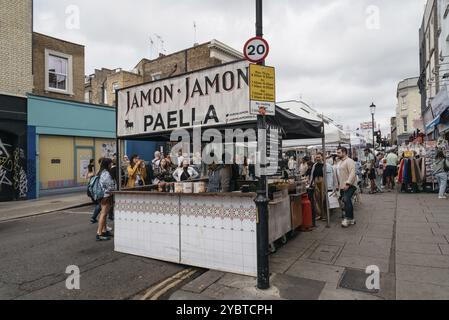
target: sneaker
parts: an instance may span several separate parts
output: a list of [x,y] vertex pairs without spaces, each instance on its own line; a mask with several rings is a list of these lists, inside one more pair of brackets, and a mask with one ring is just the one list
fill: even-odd
[[348,224],[351,225],[356,225],[356,220],[348,220]]
[[439,199],[449,199],[445,196],[441,196],[443,197],[439,196]]
[[349,226],[349,221],[346,219],[345,218],[342,222],[342,227],[344,228],[348,228]]
[[110,239],[110,238],[103,235],[97,235],[96,237],[96,241],[109,241]]
[[96,220],[96,219],[92,219],[90,220],[91,224],[95,224],[99,222]]
[[105,237],[112,238],[113,237],[113,233],[110,231],[108,231],[104,233],[101,235]]
[[108,232],[112,231],[113,229],[111,227],[107,226],[106,229]]

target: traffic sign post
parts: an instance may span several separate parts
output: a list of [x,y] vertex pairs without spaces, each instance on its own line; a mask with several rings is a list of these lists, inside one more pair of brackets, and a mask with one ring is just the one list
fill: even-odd
[[253,63],[258,63],[264,61],[267,57],[269,53],[270,50],[269,45],[267,41],[261,37],[257,36],[258,37],[254,37],[247,41],[244,47],[244,52],[245,58],[249,61]]

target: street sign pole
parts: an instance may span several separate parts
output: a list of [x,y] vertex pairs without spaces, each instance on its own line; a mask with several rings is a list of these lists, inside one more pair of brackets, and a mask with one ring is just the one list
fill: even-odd
[[[257,196],[255,200],[258,210],[257,237],[257,268],[258,274],[257,285],[258,289],[264,290],[269,289],[270,285],[269,263],[268,236],[269,229],[268,226],[268,202],[267,193],[267,181],[265,171],[266,163],[261,163],[261,168],[262,170],[258,185]],[[263,15],[262,0],[256,0],[256,36],[263,38]],[[265,133],[267,127],[265,115],[258,114],[257,119],[258,133],[262,132]],[[265,65],[265,60],[258,63],[263,66]],[[261,151],[266,153],[266,144]],[[267,158],[264,155],[262,159]]]

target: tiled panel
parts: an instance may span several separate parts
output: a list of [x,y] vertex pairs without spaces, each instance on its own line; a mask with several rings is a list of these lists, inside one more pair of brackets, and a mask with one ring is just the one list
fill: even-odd
[[119,252],[142,256],[150,258],[179,263],[179,198],[176,196],[154,195],[120,195],[116,195],[115,220],[115,250]]
[[255,276],[257,272],[256,217],[257,210],[252,198],[227,198],[215,196],[207,197],[201,197],[185,195],[181,195],[181,263],[196,266],[240,274]]

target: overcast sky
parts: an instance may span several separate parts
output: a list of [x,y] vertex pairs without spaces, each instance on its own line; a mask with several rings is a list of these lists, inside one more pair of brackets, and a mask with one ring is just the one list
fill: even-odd
[[[277,67],[277,92],[278,100],[302,99],[343,125],[357,128],[361,122],[370,121],[369,105],[374,101],[378,107],[377,117],[385,133],[389,127],[389,120],[395,113],[397,83],[402,79],[419,75],[419,58],[418,33],[426,0],[264,0],[264,33],[271,46],[271,52],[266,64]],[[132,69],[141,58],[153,56],[161,50],[155,34],[161,36],[167,54],[192,46],[195,40],[193,21],[197,23],[197,42],[203,43],[213,39],[219,40],[241,51],[246,40],[255,34],[255,0],[142,0],[122,1],[100,0],[34,0],[34,31],[86,45],[86,74],[91,74],[96,67]],[[71,15],[79,9],[79,26]],[[156,43],[151,53],[150,35]],[[75,11],[71,5],[77,6]]]

